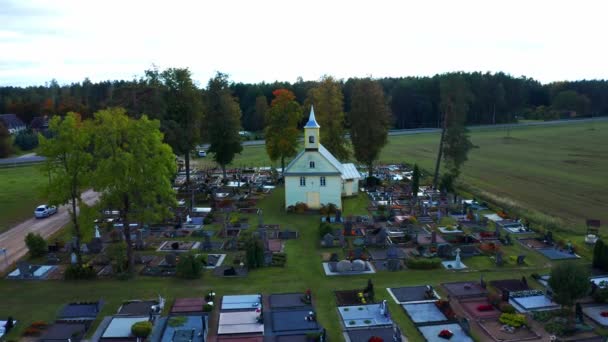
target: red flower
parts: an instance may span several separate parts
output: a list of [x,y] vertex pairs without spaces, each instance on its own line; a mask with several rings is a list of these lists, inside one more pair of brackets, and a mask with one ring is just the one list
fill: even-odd
[[603,311],[599,314],[603,317],[608,317],[608,311]]
[[477,308],[478,311],[491,311],[493,310],[493,306],[489,304],[485,304],[481,305],[478,305]]

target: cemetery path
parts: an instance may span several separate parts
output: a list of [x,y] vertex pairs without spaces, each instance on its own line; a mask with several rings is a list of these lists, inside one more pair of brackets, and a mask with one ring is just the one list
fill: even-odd
[[[31,232],[39,234],[46,239],[55,233],[70,222],[70,216],[68,210],[68,206],[65,205],[58,208],[58,213],[50,217],[43,219],[37,219],[33,217],[13,227],[0,235],[0,250],[5,249],[6,253],[0,254],[0,273],[5,271],[11,265],[27,254],[27,248],[24,241],[26,235]],[[91,190],[82,193],[82,199],[88,206],[94,203],[99,199],[99,194]]]

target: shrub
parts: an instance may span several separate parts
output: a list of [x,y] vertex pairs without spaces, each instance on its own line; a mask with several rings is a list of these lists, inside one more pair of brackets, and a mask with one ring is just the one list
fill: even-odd
[[608,302],[608,288],[604,287],[605,288],[600,288],[598,287],[592,296],[595,302],[600,303],[604,303]]
[[335,214],[337,210],[337,208],[336,204],[332,203],[328,203],[327,206],[328,210],[328,214]]
[[38,135],[30,131],[21,131],[16,135],[14,143],[17,146],[23,151],[28,151],[33,149],[37,147],[39,142],[38,139]]
[[95,279],[97,274],[94,269],[90,266],[86,265],[82,266],[76,265],[70,265],[66,270],[64,276],[65,280],[82,280]]
[[520,314],[502,313],[499,319],[499,321],[503,324],[504,324],[517,328],[521,327],[522,325],[526,325],[526,317],[522,314]]
[[516,310],[511,304],[507,303],[501,303],[499,308],[502,313],[508,313],[512,314],[516,313]]
[[319,226],[319,232],[318,230],[319,235],[319,239],[320,237],[322,239],[327,233],[332,234],[333,232],[333,230],[330,224],[325,222],[321,222]]
[[213,311],[214,306],[212,302],[208,303],[207,303],[203,305],[203,312],[209,312]]
[[305,213],[308,209],[308,207],[306,203],[301,202],[297,202],[294,208],[295,213],[300,214]]
[[202,269],[202,262],[192,254],[188,253],[187,254],[181,255],[177,264],[176,269],[176,275],[181,278],[190,279],[196,279],[200,277]]
[[32,326],[29,327],[24,330],[23,335],[28,336],[36,336],[40,334],[41,332],[41,330]]
[[326,205],[322,204],[319,210],[320,215],[325,216],[329,213],[328,208]]
[[208,217],[204,217],[203,222],[203,224],[208,225],[213,223],[213,219],[211,217],[207,216]]
[[439,258],[407,258],[406,261],[406,266],[411,269],[432,269],[439,268],[441,265],[441,259]]
[[38,234],[34,234],[30,232],[26,235],[25,242],[28,248],[29,252],[32,257],[39,257],[45,255],[48,249],[46,241]]
[[553,334],[557,336],[561,336],[565,335],[568,329],[567,325],[563,322],[558,320],[554,320],[554,321],[547,323],[544,328],[548,333]]
[[146,338],[151,332],[153,327],[151,322],[147,321],[140,321],[132,325],[131,330],[132,334],[136,337],[141,338]]

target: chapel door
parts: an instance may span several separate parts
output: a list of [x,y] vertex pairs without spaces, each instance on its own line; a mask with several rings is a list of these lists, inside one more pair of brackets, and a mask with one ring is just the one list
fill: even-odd
[[307,203],[308,207],[312,209],[316,209],[320,208],[320,193],[318,192],[307,192]]

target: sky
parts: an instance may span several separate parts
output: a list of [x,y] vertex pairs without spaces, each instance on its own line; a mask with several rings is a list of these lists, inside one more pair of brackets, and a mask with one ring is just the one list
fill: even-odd
[[199,85],[203,85],[218,71],[228,74],[233,82],[244,82],[313,80],[327,74],[344,79],[351,77],[377,77],[426,76],[453,71],[505,72],[515,76],[531,77],[544,83],[566,80],[591,79],[608,79],[608,30],[605,22],[608,5],[607,1],[515,0],[508,1],[428,0],[423,1],[343,0],[272,1],[260,0],[171,1],[102,0],[0,0],[0,86],[41,85],[55,78],[60,84],[83,81],[87,76],[91,81],[133,79],[154,65],[162,69],[172,67],[189,67]]

